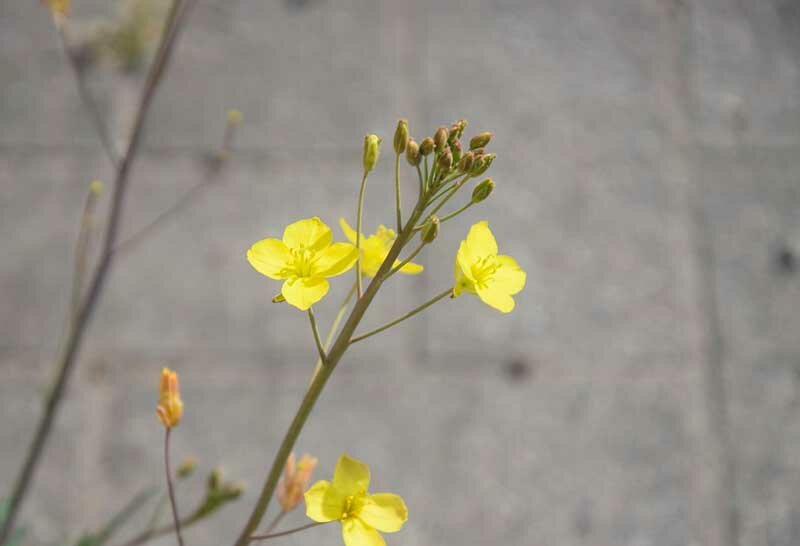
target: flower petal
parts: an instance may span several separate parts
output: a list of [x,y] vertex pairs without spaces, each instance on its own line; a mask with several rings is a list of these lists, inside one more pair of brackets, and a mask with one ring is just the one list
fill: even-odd
[[498,268],[494,274],[495,284],[502,288],[502,290],[512,295],[518,293],[524,288],[526,280],[526,273],[511,256],[505,255],[498,255],[497,260]]
[[370,480],[370,474],[369,467],[365,464],[351,457],[346,454],[342,454],[339,458],[334,471],[333,482],[333,487],[343,496],[363,494],[367,491]]
[[488,226],[488,222],[484,220],[477,223],[472,226],[467,236],[466,242],[471,254],[479,258],[496,255],[498,251],[497,243],[493,235]]
[[[356,244],[356,232],[347,222],[344,218],[340,218],[339,223],[340,227],[342,230],[345,236],[352,244]],[[363,233],[361,238],[364,239]]]
[[462,241],[457,252],[455,276],[457,280],[462,276],[466,277],[470,281],[474,283],[475,279],[472,273],[472,264],[478,260],[476,258],[472,253],[466,241]]
[[368,525],[356,517],[346,518],[342,523],[342,535],[345,546],[386,546],[385,541],[378,531]]
[[332,244],[318,253],[314,263],[314,275],[322,277],[332,277],[343,273],[353,267],[358,257],[358,250],[354,245],[342,242]]
[[332,232],[329,227],[316,217],[306,219],[300,220],[289,225],[285,229],[283,236],[283,242],[290,248],[306,248],[319,251],[330,245],[333,237]]
[[509,313],[514,309],[515,303],[512,297],[504,290],[497,287],[496,283],[492,283],[487,286],[483,285],[477,285],[476,290],[477,294],[484,303],[504,313]]
[[324,297],[327,293],[329,289],[329,283],[325,278],[319,277],[295,277],[284,282],[281,292],[288,303],[304,311]]
[[306,515],[314,521],[322,523],[338,520],[341,516],[344,504],[344,498],[335,491],[329,481],[322,480],[317,482],[305,492]]
[[408,510],[402,498],[396,494],[384,493],[369,495],[367,502],[361,509],[358,515],[362,520],[370,526],[382,532],[394,532],[399,531],[408,518]]
[[[413,262],[409,262],[409,263],[403,266],[399,271],[400,273],[407,274],[417,274],[421,273],[425,268],[421,265]],[[399,259],[394,261],[393,267],[397,267],[400,263]]]
[[289,249],[282,241],[272,238],[268,238],[259,241],[252,245],[247,252],[247,260],[258,272],[272,279],[282,279],[286,278],[286,269],[291,267],[293,262],[293,258]]

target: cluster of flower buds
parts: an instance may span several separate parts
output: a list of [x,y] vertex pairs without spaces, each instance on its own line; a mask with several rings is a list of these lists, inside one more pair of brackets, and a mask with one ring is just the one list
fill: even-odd
[[215,512],[227,503],[240,497],[244,491],[244,487],[241,483],[233,482],[228,482],[223,479],[223,475],[221,469],[214,469],[209,473],[206,484],[205,498],[192,515],[191,519],[196,520],[204,518]]

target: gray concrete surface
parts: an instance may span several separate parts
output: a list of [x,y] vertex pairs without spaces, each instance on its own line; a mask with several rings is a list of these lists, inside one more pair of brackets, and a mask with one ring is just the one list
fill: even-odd
[[[218,464],[251,487],[243,500],[186,534],[190,544],[225,545],[237,533],[306,382],[315,355],[302,314],[267,304],[277,286],[251,271],[242,254],[249,243],[304,215],[319,214],[330,223],[353,212],[362,135],[369,130],[390,136],[397,116],[409,117],[415,136],[465,116],[473,129],[495,131],[497,192],[471,217],[448,223],[435,250],[422,254],[427,274],[388,287],[364,322],[378,325],[451,281],[453,253],[472,220],[488,217],[501,243],[530,273],[515,314],[502,316],[467,298],[450,302],[380,338],[353,348],[326,391],[298,446],[321,457],[320,477],[330,472],[338,454],[344,450],[372,464],[375,488],[403,493],[412,514],[402,533],[386,537],[390,545],[483,544],[786,546],[800,543],[800,431],[798,427],[800,203],[800,7],[791,0],[632,0],[375,2],[318,0],[205,2],[200,2],[152,113],[144,152],[136,164],[124,231],[130,234],[180,197],[202,175],[204,154],[217,144],[225,109],[237,106],[246,116],[225,179],[148,242],[122,258],[115,268],[24,514],[32,544],[58,544],[100,524],[138,489],[161,479],[160,431],[153,414],[155,378],[164,364],[181,372],[187,413],[175,443],[175,456],[194,454],[205,470]],[[0,365],[3,423],[0,427],[0,490],[8,490],[34,425],[63,326],[72,248],[83,190],[89,178],[111,176],[45,13],[35,2],[0,3]],[[124,138],[142,77],[95,70],[90,81],[116,134]],[[390,162],[384,160],[369,189],[366,225],[391,221]],[[286,544],[340,543],[338,530],[325,527],[285,539]],[[101,2],[75,0],[76,21],[110,13]],[[327,321],[344,286],[319,311]],[[197,485],[180,494],[183,507],[196,499]]]

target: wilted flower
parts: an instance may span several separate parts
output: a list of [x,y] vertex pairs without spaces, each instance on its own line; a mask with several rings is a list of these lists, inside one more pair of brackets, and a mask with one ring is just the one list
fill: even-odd
[[281,481],[278,485],[277,494],[278,500],[284,512],[288,512],[295,508],[303,498],[304,493],[310,480],[312,474],[318,462],[316,458],[306,454],[301,457],[299,461],[295,462],[295,457],[292,452],[287,459]]
[[183,404],[180,397],[179,386],[179,382],[177,373],[167,368],[163,368],[159,388],[159,401],[156,412],[163,425],[167,428],[171,428],[178,425],[181,419],[183,411]]

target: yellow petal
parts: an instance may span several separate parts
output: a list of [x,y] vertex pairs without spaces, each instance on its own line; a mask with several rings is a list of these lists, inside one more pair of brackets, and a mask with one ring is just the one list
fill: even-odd
[[356,517],[346,518],[342,523],[342,535],[345,546],[385,546],[385,541],[378,531],[368,525]]
[[501,289],[494,283],[487,286],[478,285],[476,289],[477,294],[484,303],[502,312],[507,313],[511,312],[515,305],[513,298],[508,293]]
[[361,509],[358,515],[365,523],[379,531],[386,532],[394,532],[399,531],[408,518],[408,510],[402,498],[396,494],[384,493],[370,495],[366,503]]
[[329,289],[329,283],[325,278],[319,277],[296,277],[285,281],[282,287],[281,293],[288,303],[304,311],[323,298],[327,293]]
[[484,220],[477,223],[472,226],[467,236],[466,242],[472,255],[481,258],[488,256],[493,256],[497,254],[498,250],[496,241],[488,226],[488,222]]
[[287,276],[286,271],[293,264],[293,258],[289,249],[282,241],[273,238],[270,238],[255,242],[247,252],[247,260],[257,271],[270,278],[275,279],[283,279]]
[[453,292],[454,297],[458,297],[464,292],[475,293],[475,285],[473,281],[469,280],[466,276],[462,274],[461,270],[456,263],[455,272],[455,282]]
[[283,236],[283,242],[290,248],[305,248],[317,251],[321,250],[331,244],[333,235],[330,228],[317,217],[313,217],[295,222],[286,227]]
[[497,260],[498,268],[493,275],[494,281],[497,286],[507,293],[512,295],[518,293],[524,288],[526,280],[526,274],[511,256],[503,255],[498,255]]
[[462,241],[457,252],[456,263],[456,268],[455,275],[457,279],[462,276],[466,277],[469,281],[474,282],[475,280],[472,271],[472,266],[478,259],[472,254],[466,241]]
[[317,482],[305,492],[306,515],[314,521],[321,523],[333,521],[340,518],[344,504],[344,498],[333,489],[330,482],[322,480]]
[[334,243],[317,254],[314,265],[314,275],[324,277],[330,277],[338,275],[350,269],[356,262],[358,255],[358,251],[356,247],[348,243]]
[[[351,243],[356,244],[356,232],[347,222],[344,218],[340,218],[339,223],[340,227],[342,230],[345,236]],[[361,239],[364,240],[364,236],[362,233]]]
[[[425,268],[421,265],[413,262],[409,262],[409,263],[403,266],[399,271],[400,273],[409,274],[417,274],[421,273]],[[400,263],[399,259],[394,261],[393,267],[397,267]]]
[[342,454],[339,458],[335,469],[332,484],[335,489],[344,496],[362,494],[366,492],[368,488],[370,480],[370,474],[369,467],[365,464],[351,457],[346,454]]

